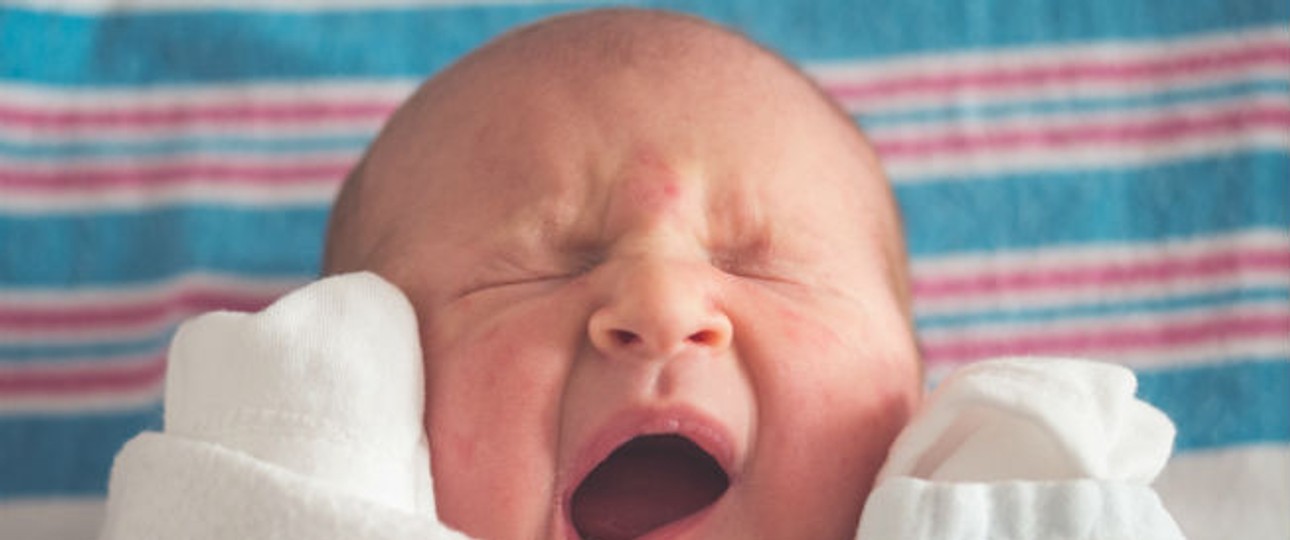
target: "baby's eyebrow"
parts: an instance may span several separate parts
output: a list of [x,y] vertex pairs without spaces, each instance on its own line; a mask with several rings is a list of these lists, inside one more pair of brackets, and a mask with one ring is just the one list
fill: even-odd
[[767,216],[766,202],[761,201],[755,194],[739,189],[719,189],[711,191],[708,195],[706,218],[708,222],[708,248],[713,253],[741,257],[764,257],[770,255],[773,246],[777,241],[776,229],[781,225],[772,222]]
[[486,263],[495,269],[526,272],[568,272],[592,267],[604,258],[604,241],[576,230],[569,224],[543,218],[538,224],[518,224],[509,231],[492,240],[483,257]]

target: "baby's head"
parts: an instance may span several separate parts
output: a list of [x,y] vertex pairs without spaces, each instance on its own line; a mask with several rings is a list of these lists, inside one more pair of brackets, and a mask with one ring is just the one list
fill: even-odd
[[607,11],[555,18],[511,33],[480,49],[427,83],[395,115],[342,191],[329,232],[326,271],[373,270],[403,289],[416,308],[426,365],[426,420],[439,513],[443,521],[477,537],[510,538],[634,537],[661,524],[703,538],[850,538],[875,475],[921,390],[920,371],[909,319],[904,254],[895,204],[874,153],[851,121],[791,65],[736,34],[688,17],[651,12]]

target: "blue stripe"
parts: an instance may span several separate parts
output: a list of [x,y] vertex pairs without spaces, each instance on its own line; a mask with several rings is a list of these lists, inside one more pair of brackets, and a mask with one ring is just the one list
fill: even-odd
[[1188,295],[1173,296],[1156,299],[1106,302],[1105,298],[1089,298],[1099,303],[1025,309],[993,310],[917,316],[917,325],[920,330],[1006,323],[1025,324],[1042,323],[1068,319],[1082,319],[1129,315],[1156,315],[1162,313],[1202,309],[1212,310],[1226,308],[1241,304],[1270,304],[1276,306],[1290,306],[1290,287],[1262,287],[1258,288],[1242,288]]
[[[597,5],[591,1],[552,5],[477,6],[359,11],[288,12],[232,11],[130,13],[99,17],[45,12],[13,7],[0,10],[0,79],[63,85],[119,85],[348,76],[377,77],[419,76],[436,70],[491,37],[516,25],[559,12]],[[821,0],[813,2],[769,2],[754,0],[647,0],[628,3],[692,12],[743,30],[796,60],[828,60],[1038,43],[1062,43],[1103,39],[1164,38],[1187,34],[1263,26],[1290,21],[1290,4],[1281,0],[1247,0],[1235,3],[1224,0],[1088,0],[1080,2],[1021,0],[1010,2],[949,2],[930,0],[866,3],[862,8],[850,0]]]
[[328,208],[322,207],[278,207],[263,209],[202,206],[149,210],[136,213],[109,213],[88,215],[0,216],[0,282],[9,287],[55,287],[145,283],[197,270],[253,277],[296,277],[317,275]]
[[931,180],[899,184],[895,188],[905,220],[909,250],[913,257],[1088,243],[1158,241],[1266,227],[1290,231],[1290,155],[1278,151],[1264,151],[1127,169],[1050,171],[1009,174],[970,182],[960,179]]
[[114,140],[38,142],[0,139],[0,155],[18,159],[58,162],[84,158],[133,157],[160,157],[196,154],[217,154],[262,155],[322,152],[361,152],[374,136],[371,132],[353,135],[309,136],[287,136],[271,139],[257,139],[235,136],[178,136],[168,133],[161,139],[126,142]]
[[162,427],[160,406],[156,405],[145,409],[118,413],[89,414],[77,416],[36,416],[0,417],[0,499],[63,495],[104,495],[112,461],[116,453],[129,438],[144,430],[158,430]]
[[161,332],[149,334],[143,338],[75,343],[0,343],[0,365],[14,365],[38,363],[45,364],[68,360],[99,359],[129,356],[150,356],[158,354],[165,350],[175,329],[173,325]]
[[1176,424],[1178,433],[1174,448],[1179,452],[1205,450],[1239,445],[1267,443],[1290,444],[1290,359],[1254,360],[1221,365],[1139,372],[1139,397],[1163,410]]
[[1007,102],[983,104],[964,103],[951,106],[855,115],[855,119],[868,130],[911,124],[980,122],[1022,116],[1039,118],[1050,115],[1141,110],[1203,104],[1209,102],[1263,97],[1281,99],[1290,94],[1290,81],[1283,79],[1263,79],[1194,88],[1165,90],[1142,95],[1089,98],[1068,97],[1015,102],[1013,97],[1004,98]]
[[[1139,396],[1165,411],[1180,429],[1175,448],[1181,453],[1260,443],[1290,444],[1290,363],[1283,359],[1239,362],[1201,367],[1187,367],[1140,373]],[[0,416],[0,498],[55,495],[103,495],[112,458],[126,440],[143,429],[157,430],[161,424],[159,409],[151,408],[139,411],[79,416]]]

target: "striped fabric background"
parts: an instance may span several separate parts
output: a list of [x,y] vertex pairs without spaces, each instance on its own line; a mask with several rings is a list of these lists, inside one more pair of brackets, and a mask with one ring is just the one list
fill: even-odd
[[[898,187],[914,262],[918,323],[933,378],[958,365],[1001,354],[1071,354],[1127,364],[1141,377],[1140,394],[1170,414],[1180,428],[1175,457],[1156,486],[1191,538],[1290,539],[1290,3],[1283,0],[944,0],[854,1],[697,0],[636,2],[697,13],[738,28],[803,64],[871,132]],[[108,468],[119,445],[140,430],[158,427],[164,348],[177,322],[198,312],[220,308],[255,309],[315,275],[329,198],[374,131],[419,79],[516,23],[602,2],[278,0],[67,0],[52,8],[32,0],[0,4],[0,538],[92,538],[100,516]]]

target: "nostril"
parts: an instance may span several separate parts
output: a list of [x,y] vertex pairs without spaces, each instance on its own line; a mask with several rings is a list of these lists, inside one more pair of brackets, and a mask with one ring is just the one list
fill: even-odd
[[694,344],[702,346],[711,346],[717,344],[719,337],[716,331],[705,329],[688,336],[688,341]]
[[611,330],[611,335],[614,342],[620,345],[631,345],[638,341],[639,337],[635,333],[628,331],[619,329]]

